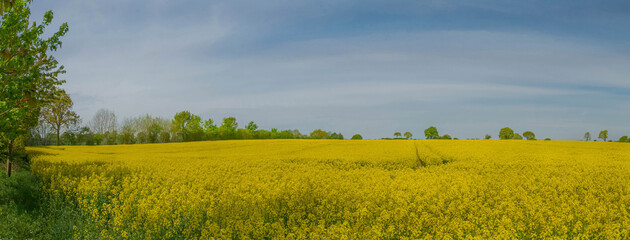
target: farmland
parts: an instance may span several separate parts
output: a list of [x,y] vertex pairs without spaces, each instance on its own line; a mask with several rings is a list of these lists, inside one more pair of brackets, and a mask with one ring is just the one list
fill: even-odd
[[622,143],[584,142],[567,141],[427,140],[243,140],[135,145],[34,147],[27,149],[32,157],[31,170],[42,179],[45,190],[77,206],[89,222],[89,227],[74,228],[74,238],[137,239],[165,238],[176,239],[263,239],[368,239],[477,238],[604,238],[609,239],[630,238],[630,148]]

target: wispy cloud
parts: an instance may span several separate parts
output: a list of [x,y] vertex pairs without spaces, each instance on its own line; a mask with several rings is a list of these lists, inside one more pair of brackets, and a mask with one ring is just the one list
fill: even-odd
[[[368,137],[383,137],[395,130],[413,130],[417,136],[429,125],[435,125],[458,137],[480,137],[506,125],[516,126],[517,131],[536,130],[555,138],[578,139],[584,131],[608,128],[612,134],[630,134],[624,120],[630,118],[630,68],[630,48],[620,30],[628,28],[630,16],[621,9],[630,9],[626,3],[614,1],[604,4],[573,1],[563,3],[486,1],[403,1],[397,2],[355,1],[76,1],[34,2],[35,13],[52,7],[58,20],[68,21],[71,29],[57,58],[68,68],[66,89],[73,95],[77,111],[86,119],[100,108],[109,108],[126,117],[147,113],[168,117],[185,108],[207,117],[235,116],[243,122],[253,120],[268,127],[310,129],[324,127],[350,135],[358,131]],[[572,14],[563,13],[568,9],[574,9]]]

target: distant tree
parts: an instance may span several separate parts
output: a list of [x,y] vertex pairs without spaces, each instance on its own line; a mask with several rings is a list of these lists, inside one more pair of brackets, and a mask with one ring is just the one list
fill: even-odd
[[628,136],[623,136],[619,138],[619,142],[628,142]]
[[83,127],[79,129],[79,131],[77,135],[77,142],[80,144],[90,145],[94,145],[95,143],[95,137],[94,135],[89,128],[90,127]]
[[405,132],[404,135],[406,139],[411,139],[413,135],[411,135],[413,134],[409,132]]
[[437,128],[433,126],[430,127],[424,130],[424,132],[426,139],[439,139],[440,137]]
[[354,135],[353,135],[351,139],[354,140],[362,140],[363,138],[360,134],[356,134]]
[[503,140],[508,139],[513,139],[514,137],[514,132],[511,128],[507,127],[503,128],[502,128],[499,133],[499,138]]
[[446,134],[441,137],[439,138],[442,139],[450,140],[453,138],[448,134]]
[[161,131],[159,137],[159,141],[162,143],[169,143],[171,138],[170,133],[166,131]]
[[271,138],[274,139],[278,139],[279,137],[279,132],[277,128],[272,128],[270,132],[271,134]]
[[608,137],[608,130],[602,130],[601,132],[600,130],[599,137],[597,138],[602,139],[603,139],[604,143]]
[[130,118],[124,120],[120,129],[120,134],[118,135],[119,141],[123,144],[131,144],[135,143],[135,135],[137,131],[134,121],[135,120]]
[[257,139],[271,139],[271,132],[266,130],[260,129],[255,132],[254,137]]
[[523,138],[520,134],[516,133],[515,133],[513,137],[513,139],[518,140],[523,140]]
[[74,124],[78,121],[79,117],[72,109],[73,103],[69,96],[62,91],[60,98],[51,104],[44,107],[42,111],[45,120],[51,127],[56,133],[57,137],[57,145],[61,144],[60,136],[63,128]]
[[219,128],[215,125],[213,120],[210,117],[208,120],[204,121],[203,126],[204,131],[206,140],[217,140],[219,137]]
[[403,135],[399,132],[395,132],[394,135],[395,138],[399,138]]
[[548,141],[552,140],[550,139],[552,138],[546,138],[543,140]]
[[241,128],[236,131],[236,139],[253,139],[254,137],[250,130]]
[[341,133],[331,132],[327,132],[328,138],[329,139],[340,139],[340,140],[344,139],[344,137]]
[[236,136],[236,132],[238,127],[238,123],[236,122],[236,118],[232,117],[226,117],[228,118],[223,118],[223,122],[219,128],[221,139],[234,139]]
[[258,126],[252,121],[250,121],[245,128],[245,129],[249,130],[252,135],[253,135],[258,128]]
[[320,129],[317,129],[310,133],[310,138],[315,139],[327,139],[328,137],[328,133]]
[[491,135],[490,134],[486,134],[484,138],[484,139],[489,140],[487,139],[491,139]]
[[535,139],[535,135],[534,133],[530,131],[527,131],[523,133],[523,137],[524,137],[528,140],[537,140]]
[[116,131],[117,127],[117,119],[115,114],[113,111],[105,109],[99,109],[95,114],[89,124],[92,131],[96,134],[104,134],[107,132],[111,132]]
[[583,139],[584,137],[585,141],[589,141],[591,140],[591,136],[590,132],[587,132],[585,133]]
[[294,133],[294,131],[290,130],[284,130],[279,133],[279,138],[282,139],[291,139],[295,138]]
[[298,129],[296,129],[292,131],[292,134],[294,138],[302,138],[306,137],[302,135]]
[[201,119],[199,116],[192,114],[188,111],[184,111],[177,113],[172,121],[171,127],[179,140],[184,141],[198,141],[203,139],[204,130],[201,125]]

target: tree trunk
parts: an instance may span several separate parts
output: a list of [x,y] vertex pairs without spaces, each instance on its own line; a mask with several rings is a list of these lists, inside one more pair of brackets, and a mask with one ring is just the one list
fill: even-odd
[[10,161],[12,157],[13,140],[9,140],[8,151],[8,156],[6,166],[7,173],[7,177],[10,177],[11,175],[11,161]]
[[60,127],[58,127],[57,130],[57,146],[60,146]]

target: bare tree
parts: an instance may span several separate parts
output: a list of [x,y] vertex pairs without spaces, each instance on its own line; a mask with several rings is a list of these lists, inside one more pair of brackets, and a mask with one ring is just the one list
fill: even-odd
[[105,109],[99,109],[95,114],[89,124],[92,131],[97,134],[104,134],[107,132],[112,132],[116,131],[117,123],[116,115],[113,111]]
[[584,136],[585,141],[590,141],[591,140],[591,136],[590,132],[586,132]]

